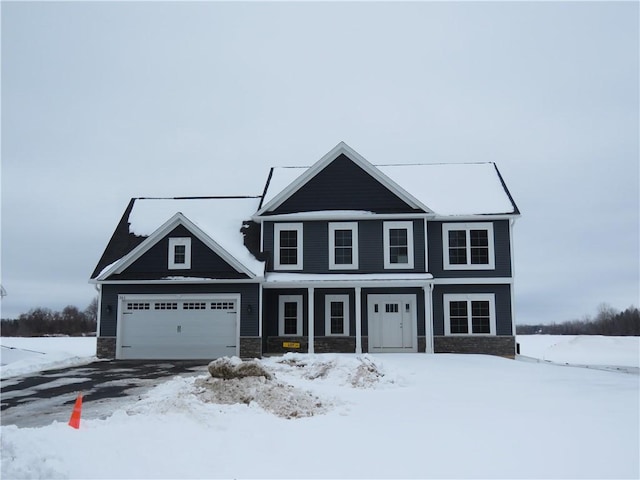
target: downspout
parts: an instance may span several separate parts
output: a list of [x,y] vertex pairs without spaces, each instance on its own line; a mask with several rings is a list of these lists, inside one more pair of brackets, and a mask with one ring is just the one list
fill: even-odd
[[433,310],[433,293],[434,285],[433,281],[429,283],[429,292],[428,297],[429,303],[429,313],[430,329],[431,333],[429,337],[429,346],[431,353],[435,353],[434,346],[434,326],[433,321],[434,317]]
[[515,274],[514,253],[513,230],[516,220],[516,218],[512,218],[509,223],[510,248],[511,264],[511,282],[510,286],[511,300],[512,329],[512,336],[516,337],[516,329],[515,322],[516,324],[515,309]]

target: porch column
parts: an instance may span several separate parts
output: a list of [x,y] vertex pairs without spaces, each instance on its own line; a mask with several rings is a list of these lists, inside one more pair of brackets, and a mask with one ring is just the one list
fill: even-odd
[[362,353],[362,335],[361,312],[361,287],[355,287],[355,340],[356,342],[355,353],[360,354]]
[[425,300],[425,344],[426,342],[425,351],[427,353],[434,353],[433,336],[433,316],[432,297],[433,283],[429,283],[427,286],[423,287],[424,294]]
[[314,288],[309,286],[308,291],[308,353],[311,354],[315,353],[314,350]]

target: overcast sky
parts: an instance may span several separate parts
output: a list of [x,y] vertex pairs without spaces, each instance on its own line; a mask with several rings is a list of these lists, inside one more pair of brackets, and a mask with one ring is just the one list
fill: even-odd
[[20,3],[2,2],[2,284],[8,292],[2,303],[2,318],[11,318],[40,305],[58,310],[71,303],[85,309],[96,292],[87,282],[131,196],[260,194],[270,165],[312,165],[342,139],[372,163],[496,162],[522,214],[515,227],[516,309],[517,323],[558,322],[594,314],[602,301],[620,309],[639,304],[639,3],[189,3],[119,2]]

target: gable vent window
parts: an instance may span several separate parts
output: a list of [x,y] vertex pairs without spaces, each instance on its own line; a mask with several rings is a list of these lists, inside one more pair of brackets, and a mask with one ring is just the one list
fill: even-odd
[[180,237],[178,238],[169,238],[168,267],[170,269],[191,269],[191,238],[187,237]]
[[339,222],[337,223],[329,223],[329,268],[333,270],[358,269],[358,222]]
[[384,265],[385,269],[414,269],[413,222],[412,221],[394,221],[392,222],[384,222],[384,236],[383,240],[384,248]]
[[471,223],[469,224],[443,224],[443,243],[444,247],[443,258],[443,266],[445,270],[484,269],[495,269],[493,227],[492,223]]
[[274,249],[275,253],[274,257],[274,268],[277,270],[302,270],[303,243],[302,241],[303,223],[287,223],[285,224],[274,224]]

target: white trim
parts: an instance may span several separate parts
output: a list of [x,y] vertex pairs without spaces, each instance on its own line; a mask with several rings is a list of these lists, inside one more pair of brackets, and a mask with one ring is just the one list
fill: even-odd
[[[274,223],[274,270],[303,270],[303,223]],[[296,231],[296,235],[297,241],[296,245],[297,255],[297,264],[280,264],[280,231]]]
[[511,301],[511,318],[512,336],[516,337],[516,329],[515,325],[516,321],[515,312],[515,274],[514,253],[513,230],[516,220],[514,217],[509,223],[509,233],[510,249],[511,271],[511,276],[512,278],[510,291]]
[[107,283],[102,281],[113,274],[117,274],[121,273],[166,236],[179,225],[182,225],[224,260],[233,268],[240,273],[244,273],[253,279],[257,275],[229,253],[180,212],[178,212],[149,236],[140,244],[126,255],[103,270],[95,279],[95,283]]
[[[443,260],[443,270],[495,270],[495,253],[494,232],[493,223],[488,222],[476,223],[442,223],[442,230]],[[488,264],[471,264],[471,249],[470,230],[486,230],[488,239]],[[464,231],[466,236],[466,264],[449,264],[449,231]]]
[[[303,334],[303,295],[278,295],[278,332],[279,336],[302,336]],[[285,302],[293,302],[297,303],[297,317],[296,334],[284,334],[284,306]]]
[[[329,270],[355,270],[359,268],[358,228],[358,222],[328,222],[329,250]],[[352,247],[351,245],[352,261],[350,264],[335,264],[335,234],[336,230],[347,230],[351,232]]]
[[[388,221],[383,223],[383,237],[384,259],[384,269],[414,269],[414,250],[413,227],[413,221]],[[407,229],[407,263],[391,263],[390,254],[390,229]]]
[[96,337],[100,337],[100,329],[102,318],[102,285],[96,283],[95,288],[98,293],[97,318],[96,321],[97,324],[96,327]]
[[237,293],[218,293],[212,294],[192,293],[186,293],[182,294],[118,294],[116,318],[116,347],[115,358],[118,359],[122,358],[122,334],[123,330],[122,323],[122,318],[124,311],[124,303],[128,301],[134,301],[147,300],[151,301],[174,300],[188,299],[212,301],[232,299],[235,302],[237,314],[236,320],[236,355],[239,355],[240,347],[240,328],[242,321],[241,294]]
[[[191,269],[191,237],[170,237],[168,240],[168,269],[173,270],[179,269],[180,270],[187,270]],[[176,246],[185,246],[185,259],[184,263],[177,263],[175,259],[175,250]]]
[[442,278],[434,279],[433,282],[438,285],[488,285],[486,284],[513,285],[513,278],[509,277],[473,277],[471,278]]
[[362,299],[360,286],[355,286],[355,295],[354,299],[355,303],[355,337],[356,343],[355,354],[362,354],[362,324],[361,303]]
[[368,220],[386,220],[409,219],[418,219],[423,218],[432,220],[436,219],[434,214],[417,213],[397,213],[393,214],[385,213],[377,213],[366,211],[312,211],[310,212],[301,212],[282,214],[278,214],[261,217],[256,215],[252,216],[252,220],[259,223],[274,221],[334,221],[338,222],[343,221]]
[[276,209],[313,178],[328,165],[343,154],[379,182],[413,208],[420,209],[430,214],[430,209],[402,188],[344,142],[340,142],[335,147],[309,168],[295,180],[263,206],[256,214],[256,216],[262,215],[266,212]]
[[315,329],[314,302],[314,288],[310,287],[308,290],[308,310],[307,314],[308,326],[308,353],[311,354],[315,353],[314,349]]
[[185,278],[169,278],[153,280],[105,280],[101,281],[95,280],[91,280],[89,283],[100,285],[135,284],[229,284],[250,284],[261,283],[261,277],[257,277],[245,279],[212,279],[183,277]]
[[427,219],[423,219],[424,230],[424,234],[425,256],[424,255],[425,261],[425,271],[428,272],[429,270],[429,249],[428,244],[429,246],[428,229],[428,223]]
[[[443,294],[444,324],[445,336],[496,336],[495,294]],[[472,333],[472,313],[471,302],[475,301],[489,301],[490,329],[490,333]],[[451,332],[449,303],[455,301],[466,301],[468,314],[467,320],[468,324],[468,333],[453,333]]]
[[[259,330],[258,335],[261,339],[262,338],[263,334],[263,289],[260,285],[258,288],[258,324]],[[262,346],[261,349],[262,351]]]
[[[350,332],[349,329],[350,321],[349,310],[350,312],[349,298],[349,294],[342,294],[338,295],[330,294],[325,296],[325,336],[349,336]],[[335,334],[331,333],[331,302],[343,302],[343,333]]]

